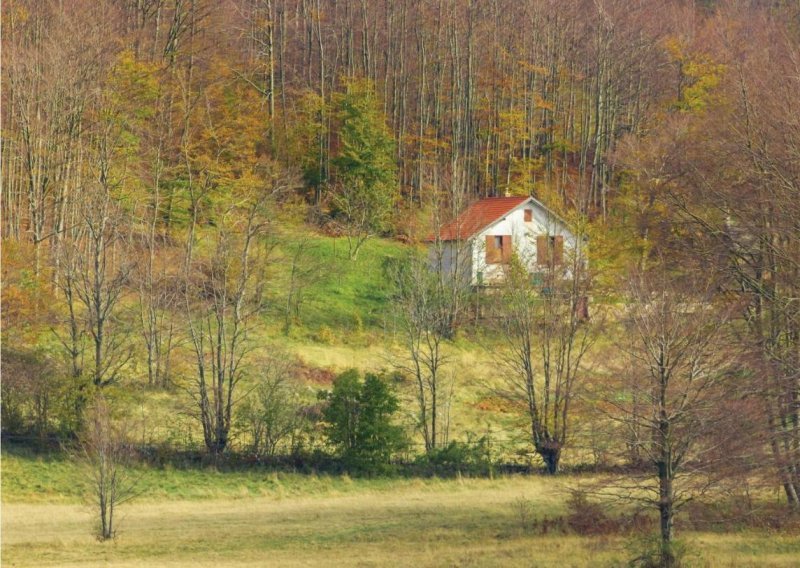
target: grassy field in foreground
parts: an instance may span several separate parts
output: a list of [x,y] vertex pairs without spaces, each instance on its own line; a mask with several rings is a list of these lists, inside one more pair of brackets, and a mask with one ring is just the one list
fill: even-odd
[[[121,510],[118,539],[104,544],[92,538],[93,512],[81,499],[77,471],[69,462],[23,458],[3,453],[2,561],[4,566],[401,566],[622,566],[632,555],[629,538],[525,533],[514,505],[522,498],[529,500],[537,518],[552,517],[565,513],[566,490],[581,479],[567,476],[554,479],[536,476],[452,480],[386,479],[370,480],[248,472],[220,473],[200,471],[147,470],[143,479],[144,495]],[[731,533],[685,532],[680,535],[692,550],[691,566],[796,566],[800,557],[800,543],[796,535],[749,530]]]

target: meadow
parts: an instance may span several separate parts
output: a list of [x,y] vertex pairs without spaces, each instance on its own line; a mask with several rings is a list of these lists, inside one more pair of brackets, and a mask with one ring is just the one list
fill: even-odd
[[[138,497],[119,509],[117,538],[107,543],[95,539],[95,513],[86,497],[92,493],[87,473],[62,452],[37,453],[7,444],[2,453],[2,562],[11,566],[625,566],[644,545],[645,533],[583,534],[563,527],[547,529],[549,521],[567,516],[570,490],[598,477],[572,473],[552,478],[537,475],[498,476],[492,479],[456,478],[360,478],[338,475],[289,473],[256,467],[229,471],[208,467],[136,467]],[[387,291],[381,275],[384,258],[405,254],[398,244],[375,239],[365,247],[356,266],[346,260],[342,241],[317,235],[306,242],[314,261],[330,269],[308,286],[300,317],[288,331],[282,329],[281,314],[286,274],[279,273],[267,315],[255,341],[296,358],[302,368],[302,382],[311,401],[319,389],[329,388],[331,376],[351,366],[370,371],[390,368],[403,351],[387,305]],[[488,377],[493,376],[492,344],[475,329],[467,329],[448,346],[448,372],[455,385],[451,428],[455,439],[490,432],[497,451],[514,452],[519,416],[498,404]],[[689,553],[689,566],[797,566],[800,544],[794,531],[711,526],[678,531]],[[158,391],[129,384],[112,393],[142,429],[141,443],[197,444],[198,427],[186,414],[189,403],[182,389]],[[593,459],[590,451],[575,447],[565,459],[569,465],[587,465]],[[413,407],[408,384],[397,387],[406,409]],[[289,254],[297,242],[288,238],[279,254]]]
[[[93,511],[85,498],[88,482],[78,466],[59,454],[44,456],[8,450],[3,452],[2,561],[4,566],[569,566],[625,566],[635,553],[644,536],[627,534],[583,536],[569,531],[530,528],[532,524],[565,515],[569,489],[589,480],[588,476],[502,476],[491,479],[384,478],[362,479],[339,476],[292,474],[257,469],[223,472],[210,469],[139,469],[139,497],[119,510],[118,534],[112,542],[99,542],[93,535]],[[712,530],[680,532],[679,537],[689,550],[688,564],[694,566],[796,566],[800,555],[800,539],[792,532],[750,528],[726,532]],[[532,518],[522,519],[519,504],[523,502]]]

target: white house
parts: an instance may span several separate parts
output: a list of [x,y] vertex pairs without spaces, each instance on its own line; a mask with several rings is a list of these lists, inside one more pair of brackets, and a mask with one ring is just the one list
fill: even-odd
[[505,276],[507,267],[514,252],[532,275],[541,272],[547,267],[564,263],[566,259],[573,258],[579,240],[565,221],[533,197],[498,197],[482,199],[472,204],[454,220],[441,228],[438,235],[429,235],[431,261],[439,265],[440,269],[452,274],[458,274],[474,286],[490,285],[502,281]]

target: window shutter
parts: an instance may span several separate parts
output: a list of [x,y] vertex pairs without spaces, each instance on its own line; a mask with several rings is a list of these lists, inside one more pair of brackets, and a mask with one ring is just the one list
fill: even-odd
[[524,209],[524,222],[532,222],[532,216],[533,210],[531,209]]
[[511,259],[513,250],[512,245],[512,239],[511,235],[502,236],[502,263],[509,263]]
[[564,239],[562,235],[557,235],[559,236],[555,236],[554,241],[553,260],[554,264],[561,264],[563,261]]
[[495,245],[495,236],[491,235],[487,235],[485,238],[485,258],[487,264],[492,264],[496,263],[500,261],[501,250],[497,249]]
[[536,239],[536,246],[537,264],[543,266],[548,264],[548,237],[545,235],[539,235]]

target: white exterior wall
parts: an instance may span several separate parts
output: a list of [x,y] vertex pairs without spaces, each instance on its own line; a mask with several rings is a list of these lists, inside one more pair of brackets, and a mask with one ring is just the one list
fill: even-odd
[[[576,238],[567,226],[541,205],[532,199],[522,203],[504,217],[481,231],[470,240],[472,244],[472,285],[478,285],[482,283],[489,284],[500,281],[505,277],[505,264],[486,264],[485,245],[487,236],[512,236],[513,250],[531,273],[537,270],[536,239],[539,235],[564,236],[564,256],[573,254],[576,244]],[[527,223],[524,220],[524,209],[533,209],[532,221]]]

